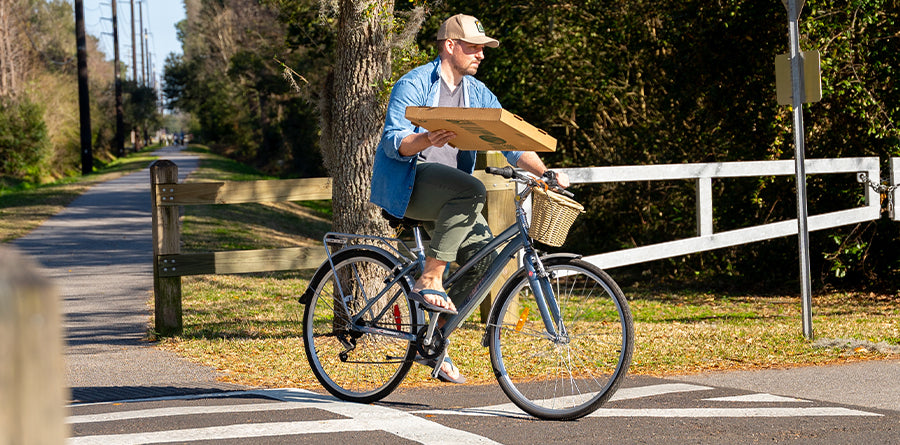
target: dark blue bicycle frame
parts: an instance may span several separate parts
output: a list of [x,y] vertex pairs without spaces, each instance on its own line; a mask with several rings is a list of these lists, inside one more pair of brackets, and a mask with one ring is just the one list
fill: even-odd
[[[495,237],[449,277],[444,284],[449,287],[482,260],[503,246],[502,250],[492,262],[483,277],[466,298],[461,308],[440,328],[444,338],[454,331],[470,316],[486,297],[490,289],[502,273],[508,262],[515,258],[517,251],[524,250],[523,267],[548,334],[552,340],[562,339],[567,335],[561,319],[560,308],[549,280],[545,279],[548,275],[535,250],[526,229],[528,225],[524,211],[519,203],[524,199],[524,193],[518,196],[516,208],[517,222]],[[416,341],[416,335],[395,330],[360,325],[358,320],[398,282],[409,278],[412,274],[423,271],[425,258],[421,249],[422,241],[417,235],[416,240],[417,248],[408,251],[416,258],[409,258],[392,246],[393,253],[385,249],[369,245],[358,245],[354,247],[379,252],[391,257],[406,259],[396,267],[392,278],[351,320],[351,325],[360,331]],[[402,242],[396,239],[350,234],[327,233],[325,245],[350,238],[379,241],[391,247],[391,242]],[[400,293],[391,298],[374,320],[379,320],[399,297]],[[341,297],[342,309],[350,315],[345,303]],[[343,295],[339,280],[335,280],[339,292]],[[329,249],[328,261],[334,270]]]
[[[441,329],[445,337],[459,327],[480,305],[497,279],[503,271],[507,263],[513,259],[518,251],[524,249],[523,263],[528,280],[547,330],[553,339],[564,333],[561,321],[559,306],[548,280],[541,280],[547,273],[544,269],[526,231],[527,224],[524,210],[517,204],[516,218],[518,222],[510,226],[481,249],[445,281],[446,286],[451,285],[472,268],[477,263],[505,244],[507,244],[492,263],[482,279],[466,298],[457,315],[452,316]],[[560,327],[558,332],[554,322]]]

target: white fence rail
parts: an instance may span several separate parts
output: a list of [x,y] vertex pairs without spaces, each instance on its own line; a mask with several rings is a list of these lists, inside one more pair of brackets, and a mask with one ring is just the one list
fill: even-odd
[[[716,249],[798,234],[798,221],[794,219],[716,233],[713,224],[713,206],[712,179],[767,176],[791,176],[795,174],[795,160],[766,161],[599,167],[560,169],[568,174],[573,184],[684,180],[696,180],[697,233],[695,237],[589,256],[584,259],[603,268],[611,268]],[[864,193],[864,206],[817,215],[808,216],[809,231],[819,230],[878,219],[881,211],[879,194],[865,184],[860,184],[860,191]],[[855,158],[825,159],[806,159],[805,166],[807,175],[851,173],[865,173],[875,181],[879,180],[879,160],[876,156]],[[894,157],[891,161],[892,183],[900,178],[900,161]],[[897,190],[893,190],[895,201],[900,197]]]

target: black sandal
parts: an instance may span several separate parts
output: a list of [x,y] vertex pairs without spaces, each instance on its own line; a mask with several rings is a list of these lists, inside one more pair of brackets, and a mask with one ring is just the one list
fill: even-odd
[[450,301],[450,297],[444,292],[431,289],[423,289],[418,291],[414,291],[408,294],[408,298],[420,304],[427,311],[443,313],[453,315],[459,313],[455,310],[446,308],[429,303],[424,297],[425,294],[437,295],[446,301]]

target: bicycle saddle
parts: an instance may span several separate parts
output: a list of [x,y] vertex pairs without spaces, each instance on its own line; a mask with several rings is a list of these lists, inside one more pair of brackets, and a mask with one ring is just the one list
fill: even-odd
[[382,209],[381,211],[382,217],[386,219],[391,227],[395,229],[402,227],[412,227],[417,226],[422,224],[422,221],[406,217],[398,218],[390,214],[386,210]]

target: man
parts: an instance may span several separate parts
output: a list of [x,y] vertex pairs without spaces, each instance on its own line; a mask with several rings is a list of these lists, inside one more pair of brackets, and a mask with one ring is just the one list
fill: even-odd
[[[482,214],[486,193],[484,185],[473,176],[476,152],[459,150],[448,144],[457,134],[446,130],[428,131],[411,123],[405,116],[407,106],[422,106],[500,108],[499,100],[484,84],[473,77],[484,57],[484,47],[498,47],[498,41],[485,35],[482,24],[472,16],[458,14],[443,22],[437,33],[439,56],[434,61],[414,69],[397,81],[392,90],[382,137],[375,156],[370,200],[395,217],[406,217],[423,221],[432,239],[426,249],[425,270],[415,284],[411,298],[438,312],[454,313],[472,283],[462,280],[451,288],[452,298],[443,289],[443,273],[449,261],[464,262],[493,237]],[[510,152],[502,152],[509,163],[538,176],[552,174],[534,152]],[[440,377],[457,384],[466,381],[448,357],[441,365]],[[556,177],[561,187],[569,186],[568,176],[560,172]]]

